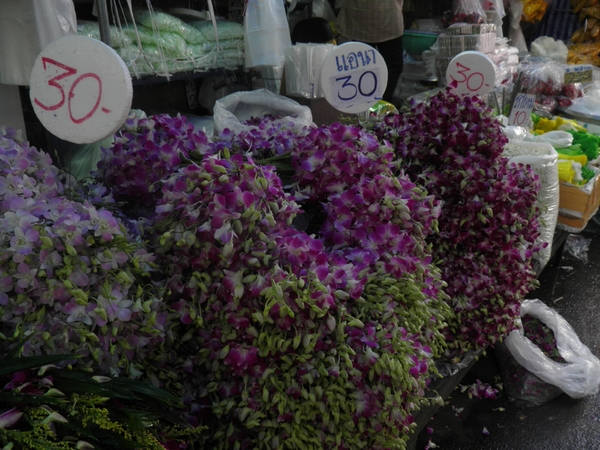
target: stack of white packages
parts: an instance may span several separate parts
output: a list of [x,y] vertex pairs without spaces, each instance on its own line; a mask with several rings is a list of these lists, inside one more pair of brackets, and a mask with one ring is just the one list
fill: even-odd
[[[225,20],[196,20],[190,23],[175,15],[149,9],[134,9],[132,14],[125,10],[115,17],[110,28],[111,45],[122,58],[134,76],[149,75],[169,76],[174,73],[184,71],[201,71],[219,68],[238,68],[244,65],[244,34],[243,25]],[[78,24],[78,34],[100,39],[99,25],[96,21]]]
[[504,147],[503,156],[509,158],[513,163],[529,165],[538,176],[540,181],[540,188],[537,199],[541,214],[539,221],[540,225],[540,236],[537,243],[547,243],[546,248],[540,251],[535,257],[543,269],[550,259],[554,234],[557,223],[559,210],[558,154],[550,143],[544,142],[529,142],[512,140]]
[[496,39],[496,25],[487,23],[483,24],[479,24],[458,23],[450,26],[439,36],[434,47],[436,54],[436,63],[439,80],[445,81],[445,75],[448,65],[455,56],[465,51],[478,51],[487,54],[493,53],[495,49]]

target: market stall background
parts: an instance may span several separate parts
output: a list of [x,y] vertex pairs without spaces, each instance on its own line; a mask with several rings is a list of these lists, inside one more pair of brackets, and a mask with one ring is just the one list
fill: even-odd
[[[47,154],[39,153],[11,129],[4,132],[2,141],[5,154],[5,244],[2,307],[7,350],[25,355],[68,350],[84,356],[82,361],[102,375],[130,375],[166,389],[182,400],[188,423],[210,426],[191,439],[185,427],[153,436],[134,427],[137,439],[209,441],[212,448],[263,444],[275,449],[293,436],[300,446],[317,446],[405,448],[414,413],[430,402],[423,396],[437,360],[461,359],[465,353],[495,344],[515,326],[520,302],[535,286],[535,263],[544,248],[540,182],[550,185],[538,167],[513,165],[503,154],[507,140],[495,115],[507,112],[476,97],[462,97],[444,89],[427,101],[366,122],[288,128],[285,120],[269,115],[243,123],[242,131],[204,134],[176,111],[151,115],[138,110],[104,148],[92,185],[68,177],[63,180]],[[165,100],[171,100],[171,73],[139,85],[165,88]],[[585,222],[594,214],[594,191],[583,195]],[[60,150],[63,165],[68,144],[46,135],[45,143]],[[533,115],[531,137],[551,130],[538,127],[541,117]],[[188,92],[197,79],[224,73],[204,73],[187,79]],[[19,422],[21,411],[7,410],[10,425]],[[471,27],[457,36],[487,34]],[[536,82],[523,83],[523,65],[516,86],[533,86]],[[29,409],[25,419],[33,425],[37,416]],[[572,140],[587,130],[569,129]],[[100,419],[86,419],[106,431]],[[293,221],[301,211],[309,220]],[[143,394],[161,397],[149,388]],[[139,406],[139,397],[126,398]],[[113,427],[113,435],[126,435]]]

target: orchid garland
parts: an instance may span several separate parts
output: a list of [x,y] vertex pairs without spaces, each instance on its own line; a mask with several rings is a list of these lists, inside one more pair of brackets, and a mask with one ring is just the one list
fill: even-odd
[[97,166],[97,171],[93,174],[96,180],[111,188],[114,199],[118,201],[129,200],[131,206],[153,208],[160,196],[160,182],[174,171],[188,155],[190,151],[198,151],[208,148],[209,140],[206,134],[197,130],[182,115],[172,118],[165,114],[149,118],[131,113],[122,127],[114,136],[114,141],[111,147],[102,149],[103,155]]
[[336,193],[340,193],[354,185],[361,176],[368,177],[373,177],[379,174],[391,173],[394,169],[394,155],[392,146],[379,143],[375,137],[363,131],[359,127],[335,123],[327,127],[319,127],[310,131],[306,136],[298,136],[291,154],[291,163],[294,170],[294,178],[305,196],[312,200],[326,201],[329,196]]
[[[237,442],[242,446],[278,448],[282,442],[295,442],[299,447],[324,446],[335,448],[402,448],[411,428],[413,410],[421,403],[434,351],[428,344],[442,347],[442,337],[438,330],[423,339],[418,326],[442,326],[432,317],[439,313],[432,307],[421,322],[412,323],[404,319],[405,310],[417,310],[424,296],[415,285],[412,298],[397,299],[399,291],[415,284],[410,277],[378,283],[384,269],[361,260],[355,251],[329,253],[321,241],[289,226],[300,208],[284,190],[272,167],[257,165],[249,156],[235,155],[228,159],[215,155],[205,157],[202,163],[185,166],[164,182],[163,197],[157,208],[155,248],[173,299],[171,306],[182,322],[171,330],[178,336],[156,362],[150,361],[147,369],[167,385],[173,379],[187,387],[189,413],[204,421],[207,414],[216,416],[209,439],[212,448],[228,448]],[[413,184],[403,185],[393,178],[380,179],[378,186],[410,198]],[[415,217],[431,214],[427,198],[422,205],[416,201],[421,191],[415,191],[411,200],[422,206]],[[402,220],[407,230],[414,227],[406,204]],[[362,293],[382,291],[377,302],[366,301]],[[188,375],[174,378],[175,372]],[[373,264],[380,258],[372,254]]]
[[306,134],[312,129],[308,126],[298,131],[298,125],[293,123],[288,123],[280,117],[268,114],[265,115],[259,118],[255,117],[251,118],[244,122],[244,125],[248,125],[248,129],[237,132],[227,129],[223,130],[213,144],[215,154],[226,147],[231,153],[247,154],[257,160],[287,155],[292,151],[299,136]]
[[539,319],[526,314],[522,318],[522,320],[524,335],[548,357],[554,361],[562,363],[567,363],[560,353],[557,345],[556,338],[552,329]]
[[[161,345],[161,351],[145,360],[145,372],[151,380],[183,394],[191,423],[215,419],[207,438],[213,448],[228,448],[233,445],[273,448],[295,437],[299,446],[326,446],[336,448],[403,448],[412,426],[412,412],[426,401],[422,396],[433,366],[430,359],[443,353],[444,343],[441,331],[450,312],[444,300],[439,270],[430,267],[430,249],[422,243],[425,235],[434,231],[439,206],[405,178],[400,180],[391,174],[393,151],[356,127],[337,126],[290,136],[271,127],[266,118],[256,131],[232,135],[226,131],[214,143],[199,139],[205,144],[186,154],[180,167],[160,181],[163,190],[149,235],[161,271],[171,314],[167,339]],[[290,226],[301,211],[294,199],[333,197],[329,214],[335,215],[338,192],[344,202],[347,195],[363,196],[372,205],[369,223],[356,224],[357,233],[367,236],[363,246],[350,242],[332,246]],[[312,157],[316,167],[304,163],[305,184],[293,197],[286,193],[273,167],[257,165],[249,155],[272,156],[296,148],[297,160]],[[137,192],[114,186],[120,201],[133,202]],[[384,242],[389,233],[397,234],[398,243],[386,250]],[[357,177],[363,180],[357,192],[345,193]],[[150,166],[138,165],[142,179]],[[136,129],[146,139],[144,127]],[[109,158],[105,165],[116,166]],[[150,119],[163,123],[170,119]],[[147,146],[155,152],[160,146]]]
[[440,260],[443,280],[449,285],[446,289],[457,317],[446,332],[449,344],[458,353],[474,348],[481,348],[498,341],[514,328],[520,304],[525,294],[536,285],[532,259],[539,249],[535,243],[539,233],[538,219],[539,211],[535,205],[539,182],[531,168],[508,163],[501,155],[506,139],[501,132],[499,123],[480,98],[455,94],[449,87],[422,104],[413,103],[398,115],[367,125],[382,142],[391,142],[407,176],[442,202],[442,211],[439,220],[440,233],[429,238],[436,259]]
[[[445,92],[369,128],[338,124],[295,132],[267,117],[254,120],[255,130],[235,134],[228,130],[212,140],[178,116],[129,117],[99,164],[94,182],[80,201],[69,198],[47,156],[5,134],[0,140],[0,246],[0,312],[4,336],[11,336],[3,352],[25,340],[23,353],[76,352],[108,373],[140,376],[181,396],[189,423],[208,425],[203,444],[215,449],[279,448],[286,443],[299,448],[404,449],[413,425],[413,412],[428,402],[423,393],[435,369],[432,360],[446,354],[448,342],[457,350],[492,343],[512,329],[521,299],[533,283],[531,261],[537,236],[536,181],[529,169],[508,164],[501,156],[504,137],[481,101]],[[295,227],[304,210],[319,210],[315,236]],[[293,171],[281,171],[286,158]],[[100,199],[110,210],[94,205]]]

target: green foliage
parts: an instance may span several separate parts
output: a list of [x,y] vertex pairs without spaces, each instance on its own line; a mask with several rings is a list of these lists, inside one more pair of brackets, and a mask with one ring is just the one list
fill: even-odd
[[44,450],[75,449],[164,450],[163,442],[197,439],[202,430],[198,428],[193,429],[174,412],[180,407],[180,400],[166,391],[137,380],[96,376],[91,370],[81,371],[69,367],[61,369],[52,364],[75,359],[74,355],[49,355],[3,359],[0,371],[0,382],[4,389],[0,394],[0,448],[14,450]]

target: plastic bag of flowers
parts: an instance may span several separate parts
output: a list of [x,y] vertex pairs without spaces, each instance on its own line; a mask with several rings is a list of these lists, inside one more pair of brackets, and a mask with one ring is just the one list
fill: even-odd
[[600,360],[592,354],[588,347],[581,342],[572,327],[562,316],[539,300],[524,300],[521,307],[522,327],[512,331],[503,343],[495,346],[495,352],[504,382],[504,387],[511,401],[521,407],[541,405],[564,392],[573,398],[580,398],[598,393],[600,382]]
[[259,125],[252,124],[250,119],[267,115],[273,116],[273,123],[283,125],[299,132],[306,127],[314,127],[310,108],[284,96],[277,95],[265,89],[259,89],[252,91],[235,92],[219,100],[215,104],[213,114],[214,118],[215,136],[227,128],[234,133],[247,132],[254,130],[259,130]]

